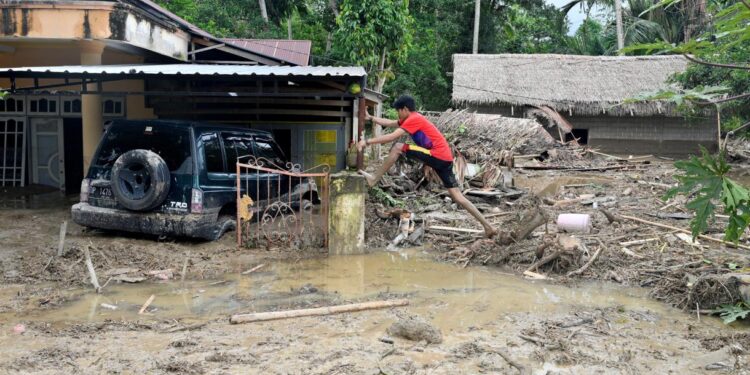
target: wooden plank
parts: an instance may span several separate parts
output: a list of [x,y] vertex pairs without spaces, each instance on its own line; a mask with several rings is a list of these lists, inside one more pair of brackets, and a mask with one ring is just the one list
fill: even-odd
[[484,230],[473,229],[465,228],[460,228],[441,226],[431,226],[427,228],[429,229],[427,230],[437,230],[448,231],[466,233],[475,233],[479,234],[484,233]]
[[355,312],[376,309],[405,306],[409,304],[409,300],[404,299],[399,300],[381,301],[376,301],[343,305],[316,308],[295,310],[242,314],[232,315],[229,322],[233,324],[256,322],[291,318],[313,316],[321,316],[349,312]]

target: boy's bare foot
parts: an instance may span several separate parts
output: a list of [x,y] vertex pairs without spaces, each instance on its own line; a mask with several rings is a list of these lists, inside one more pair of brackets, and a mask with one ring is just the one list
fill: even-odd
[[358,173],[365,177],[366,180],[369,186],[369,187],[373,187],[375,185],[374,176],[363,170],[359,170]]

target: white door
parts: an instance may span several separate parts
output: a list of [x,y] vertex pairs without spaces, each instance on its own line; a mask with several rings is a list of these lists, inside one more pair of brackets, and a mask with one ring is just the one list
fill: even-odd
[[33,183],[38,184],[56,187],[65,191],[64,155],[63,132],[62,120],[58,118],[30,118],[31,136],[31,174]]

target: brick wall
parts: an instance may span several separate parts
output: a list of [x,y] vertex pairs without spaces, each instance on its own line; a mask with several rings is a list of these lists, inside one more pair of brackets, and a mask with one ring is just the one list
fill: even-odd
[[[620,117],[608,116],[586,117],[571,116],[567,113],[560,113],[570,121],[575,129],[588,129],[588,145],[598,148],[603,152],[619,154],[654,154],[668,156],[683,156],[699,152],[700,144],[712,151],[717,150],[717,131],[716,121],[713,117],[689,121],[680,117]],[[511,116],[510,106],[480,106],[473,109],[480,113],[500,114],[506,116]],[[513,111],[513,117],[523,117],[525,109],[521,107],[515,107]],[[553,136],[557,137],[556,131]]]

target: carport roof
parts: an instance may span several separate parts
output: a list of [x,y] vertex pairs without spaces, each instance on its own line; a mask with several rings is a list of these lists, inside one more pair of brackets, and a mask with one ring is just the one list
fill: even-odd
[[361,67],[304,66],[284,66],[230,65],[196,64],[135,64],[131,65],[107,65],[85,66],[79,65],[67,66],[21,67],[0,69],[0,77],[17,78],[97,78],[123,76],[216,76],[230,77],[234,76],[265,77],[366,77],[366,71]]

